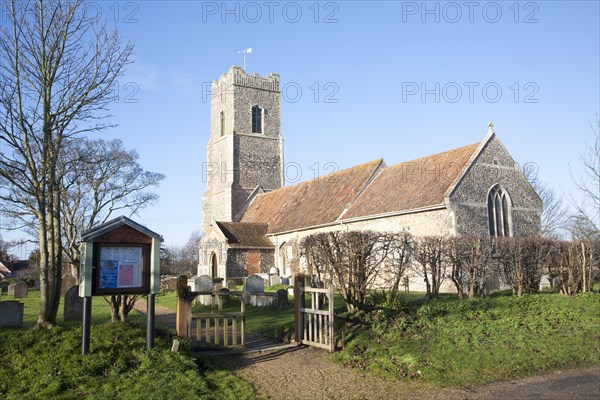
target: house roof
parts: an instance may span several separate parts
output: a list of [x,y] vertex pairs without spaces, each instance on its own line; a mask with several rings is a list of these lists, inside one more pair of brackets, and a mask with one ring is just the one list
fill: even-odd
[[346,209],[352,204],[383,165],[383,160],[379,159],[321,177],[258,195],[242,217],[241,222],[268,223],[268,233],[291,231],[335,222]]
[[82,241],[86,242],[91,240],[113,230],[122,226],[128,226],[146,235],[159,240],[162,242],[163,240],[162,236],[155,232],[154,232],[143,226],[124,216],[121,216],[109,221],[83,232],[82,237]]
[[454,184],[462,175],[464,169],[481,143],[470,145],[433,155],[402,163],[383,169],[378,177],[362,194],[342,218],[347,219],[389,213],[416,209],[443,204],[445,197]]
[[264,223],[225,222],[215,221],[218,227],[227,239],[229,244],[237,244],[246,247],[273,247],[273,245],[266,236],[268,225]]
[[486,137],[485,141],[406,162],[390,167],[385,166],[382,158],[319,178],[258,195],[244,214],[241,221],[247,223],[259,223],[268,224],[267,233],[279,233],[325,225],[345,220],[420,209],[444,204],[444,199],[455,186],[478,153],[483,143],[490,139]]

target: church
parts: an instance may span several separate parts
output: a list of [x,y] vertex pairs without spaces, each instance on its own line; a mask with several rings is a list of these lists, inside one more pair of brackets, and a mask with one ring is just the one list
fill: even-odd
[[531,236],[540,234],[542,201],[496,134],[491,123],[487,134],[481,141],[444,152],[389,166],[380,158],[321,177],[284,187],[283,139],[280,129],[280,77],[276,73],[267,76],[249,75],[240,67],[233,67],[212,84],[211,113],[211,135],[207,145],[206,190],[203,199],[203,220],[198,275],[208,275],[229,281],[257,273],[268,273],[274,266],[283,278],[302,271],[299,243],[306,236],[324,231],[339,230],[379,230],[389,232],[408,232],[415,236],[449,235],[454,236]]

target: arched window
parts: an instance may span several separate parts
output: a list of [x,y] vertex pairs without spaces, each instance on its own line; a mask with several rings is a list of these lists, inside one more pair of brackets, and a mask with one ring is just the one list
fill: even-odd
[[512,236],[512,224],[511,211],[512,203],[509,194],[499,185],[495,185],[490,191],[487,198],[488,216],[489,231],[491,236],[499,237],[502,236]]
[[220,113],[220,136],[224,136],[225,132],[225,120],[224,113],[222,110]]
[[287,275],[287,263],[288,265],[287,248],[285,241],[284,243],[280,245],[279,250],[279,264],[282,277]]
[[257,105],[256,105],[252,107],[252,133],[263,133],[263,126],[264,112],[263,108]]

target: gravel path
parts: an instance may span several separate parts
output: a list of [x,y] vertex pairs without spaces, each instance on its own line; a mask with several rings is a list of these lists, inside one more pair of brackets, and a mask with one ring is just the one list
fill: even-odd
[[[356,369],[346,368],[332,362],[329,353],[309,347],[293,347],[276,351],[217,357],[214,361],[234,371],[239,376],[252,384],[255,388],[259,397],[265,399],[382,399],[499,400],[528,399],[575,400],[600,399],[600,367],[556,372],[540,376],[505,382],[499,382],[468,389],[442,388],[417,381],[389,381],[366,374]],[[175,313],[170,308],[155,306],[156,320],[168,326],[175,327]],[[139,312],[146,314],[146,302],[139,299],[134,308]],[[263,348],[262,339],[253,334],[248,343],[257,341],[256,348]]]
[[600,399],[600,367],[568,371],[561,371],[545,375],[512,381],[495,383],[469,389],[442,388],[416,381],[388,381],[363,373],[359,370],[342,367],[330,361],[330,355],[317,349],[302,347],[275,352],[223,358],[222,362],[237,373],[242,378],[253,384],[260,398],[270,399],[435,399],[446,400],[451,399],[493,400],[498,399],[554,399],[559,400]]

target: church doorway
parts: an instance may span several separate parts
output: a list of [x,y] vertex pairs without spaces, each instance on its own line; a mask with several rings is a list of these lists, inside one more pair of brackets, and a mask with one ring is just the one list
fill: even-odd
[[218,267],[217,258],[215,253],[213,253],[212,256],[211,263],[212,267],[211,274],[212,272],[212,277],[214,278],[218,277]]

